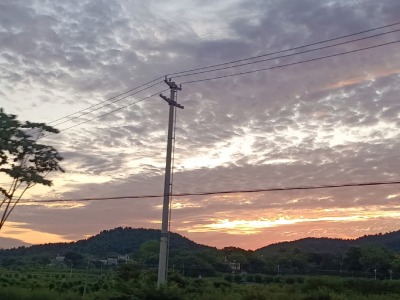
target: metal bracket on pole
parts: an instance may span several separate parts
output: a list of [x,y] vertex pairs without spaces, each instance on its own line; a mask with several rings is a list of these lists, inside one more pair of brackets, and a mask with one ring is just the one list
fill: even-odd
[[170,88],[176,90],[182,90],[181,85],[178,87],[179,86],[175,84],[177,83],[171,81],[171,79],[170,77],[168,81],[167,76],[165,76],[165,78],[164,82],[168,85],[169,85]]
[[182,106],[175,101],[172,100],[161,94],[159,96],[163,99],[168,103],[170,104],[168,105],[172,105],[179,108],[184,109],[184,106]]

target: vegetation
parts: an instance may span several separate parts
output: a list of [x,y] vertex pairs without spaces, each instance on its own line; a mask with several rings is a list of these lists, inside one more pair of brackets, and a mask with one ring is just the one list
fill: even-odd
[[[27,247],[22,246],[17,248],[0,250],[0,262],[2,257],[9,256],[17,257],[24,256],[40,256],[53,257],[58,254],[64,254],[70,251],[91,255],[108,257],[127,254],[137,251],[144,242],[154,240],[158,241],[160,237],[160,230],[148,229],[138,228],[140,229],[133,229],[128,227],[124,228],[119,227],[111,230],[104,230],[99,234],[90,238],[69,243],[57,243],[38,245]],[[171,233],[171,249],[185,249],[193,251],[204,249],[211,249],[211,247],[200,245],[176,233]]]
[[[229,264],[234,262],[240,265],[240,269],[250,274],[281,275],[289,274],[306,275],[317,274],[370,277],[375,277],[375,273],[380,278],[388,278],[391,270],[394,277],[400,275],[400,255],[382,246],[374,245],[352,246],[341,253],[328,253],[307,252],[297,248],[290,250],[283,248],[265,255],[264,248],[254,251],[231,247],[227,247],[221,250],[197,244],[177,234],[171,234],[171,245],[169,257],[169,264],[172,269],[181,271],[186,276],[214,276],[218,273],[228,274],[233,271]],[[106,258],[122,259],[119,263],[124,263],[126,259],[119,257],[127,254],[130,260],[147,267],[155,267],[158,263],[159,239],[160,231],[148,229],[116,228],[112,230],[102,231],[99,235],[83,240],[71,243],[62,243],[31,246],[0,250],[0,265],[7,268],[16,270],[20,268],[24,269],[48,267],[50,263],[60,268],[84,269],[88,267],[98,271],[116,268],[113,264],[103,265]],[[58,254],[64,257],[63,263],[56,263],[55,259]]]
[[380,233],[375,235],[367,235],[353,240],[349,239],[346,240],[337,238],[305,238],[289,242],[283,242],[266,246],[258,250],[261,254],[268,255],[276,253],[281,249],[292,251],[296,248],[300,248],[303,252],[318,253],[330,253],[335,254],[344,252],[351,246],[358,247],[366,245],[380,245],[385,247],[392,251],[400,252],[400,231],[395,231],[384,234]]
[[[276,251],[267,254],[261,249],[253,251],[232,247],[218,249],[197,244],[177,234],[173,234],[169,259],[168,285],[156,289],[159,242],[159,231],[155,230],[124,228],[118,228],[104,232],[94,237],[73,243],[41,245],[14,249],[0,250],[0,288],[0,300],[17,299],[89,299],[112,300],[161,299],[192,300],[221,299],[254,300],[301,300],[400,299],[400,254],[380,245],[370,245],[352,246],[339,253],[308,252],[298,248],[281,247]],[[59,261],[55,259],[58,253],[65,258]],[[107,263],[106,258],[114,258],[113,263]],[[240,269],[235,269],[240,263]]]
[[36,123],[26,122],[23,124],[16,120],[16,115],[7,115],[0,108],[0,172],[8,175],[11,179],[11,185],[8,187],[0,187],[0,193],[4,196],[0,203],[0,230],[11,213],[25,192],[37,184],[51,186],[52,182],[45,178],[50,172],[57,171],[65,171],[58,165],[62,158],[59,154],[53,147],[37,143],[37,139],[45,132],[56,133],[60,131],[42,123]]
[[360,278],[345,278],[330,276],[274,276],[258,274],[257,281],[252,284],[243,284],[249,275],[236,274],[234,280],[220,276],[201,278],[196,278],[184,276],[179,272],[170,272],[168,279],[168,285],[156,289],[156,268],[144,268],[134,263],[128,263],[118,267],[115,271],[100,275],[93,275],[86,276],[85,272],[74,271],[71,276],[68,270],[62,271],[35,270],[38,272],[0,270],[0,300],[44,300],[48,299],[57,300],[89,299],[104,300],[159,300],[163,299],[178,300],[266,300],[368,300],[400,299],[400,280],[379,280]]

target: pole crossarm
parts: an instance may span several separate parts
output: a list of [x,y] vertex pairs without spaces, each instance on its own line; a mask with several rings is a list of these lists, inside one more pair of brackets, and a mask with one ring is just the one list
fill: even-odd
[[178,108],[184,109],[184,106],[182,106],[175,101],[161,94],[159,96],[163,99],[168,103],[170,104],[168,105],[172,105]]

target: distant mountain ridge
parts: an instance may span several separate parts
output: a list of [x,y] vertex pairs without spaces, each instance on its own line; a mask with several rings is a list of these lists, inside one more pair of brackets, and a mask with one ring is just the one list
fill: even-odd
[[[131,253],[139,248],[142,243],[151,240],[159,240],[161,234],[160,230],[139,228],[135,229],[128,227],[125,228],[119,227],[114,229],[101,231],[99,234],[86,239],[68,243],[57,243],[34,245],[27,247],[22,246],[17,248],[7,249],[0,250],[0,256],[15,255],[42,255],[40,254],[62,255],[68,251],[72,251],[94,255],[104,255],[109,253],[124,254]],[[171,233],[170,238],[170,249],[185,249],[195,251],[213,247],[198,244],[176,233]]]
[[[93,255],[102,256],[110,254],[128,254],[138,250],[141,244],[147,241],[160,239],[160,230],[139,228],[135,229],[128,227],[125,228],[119,227],[114,229],[101,231],[99,234],[86,239],[68,243],[59,243],[25,246],[9,249],[0,249],[0,257],[26,255],[62,255],[69,251],[78,252]],[[344,253],[350,246],[361,246],[370,244],[387,247],[390,251],[400,252],[400,231],[381,234],[364,236],[353,240],[348,240],[336,238],[305,238],[293,241],[273,244],[257,249],[256,252],[263,255],[273,255],[282,249],[288,251],[298,248],[303,252],[316,253],[330,253],[335,254]],[[209,246],[198,244],[179,234],[175,233],[171,233],[171,249],[184,249],[194,251],[215,248]]]
[[336,238],[305,238],[293,241],[273,244],[257,249],[256,252],[265,255],[273,254],[277,252],[281,249],[291,251],[296,248],[297,248],[304,252],[315,253],[329,253],[336,254],[345,252],[349,247],[354,246],[372,245],[383,246],[392,251],[400,252],[400,231],[396,231],[383,234],[368,235],[355,239],[348,239],[348,240]]

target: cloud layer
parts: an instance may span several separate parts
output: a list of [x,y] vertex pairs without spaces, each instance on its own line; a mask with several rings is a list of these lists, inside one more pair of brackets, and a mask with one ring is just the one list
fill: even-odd
[[[218,5],[211,1],[125,1],[63,1],[22,1],[4,1],[0,6],[0,97],[7,112],[17,114],[21,119],[49,122],[119,94],[162,75],[277,51],[337,37],[399,21],[400,2],[391,0],[381,3],[373,0],[349,1],[286,0],[282,1],[220,1]],[[195,192],[394,180],[399,180],[399,62],[398,43],[342,56],[247,75],[183,85],[177,99],[186,109],[178,111],[176,136],[174,192]],[[393,185],[369,188],[349,188],[318,191],[300,191],[236,195],[232,197],[195,197],[174,200],[173,229],[200,242],[213,245],[239,245],[236,234],[247,234],[239,243],[246,248],[260,247],[271,242],[323,234],[327,236],[354,237],[365,234],[400,229],[395,221],[399,194]],[[162,193],[163,188],[168,107],[158,96],[44,140],[59,149],[65,158],[66,175],[54,175],[54,188],[32,190],[30,196],[36,199],[96,197],[153,194]],[[152,199],[50,206],[20,205],[11,218],[19,227],[57,235],[68,240],[81,238],[115,226],[159,227],[161,199]],[[281,65],[399,40],[399,32],[309,53],[221,71],[176,78],[178,83]],[[56,127],[63,129],[108,112],[165,89],[162,83],[147,90]]]

